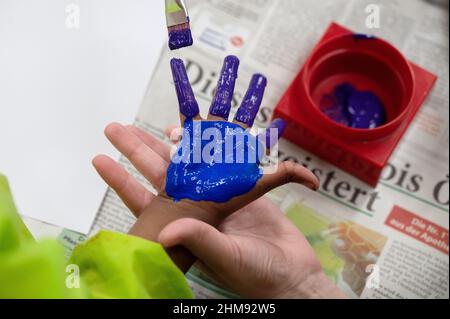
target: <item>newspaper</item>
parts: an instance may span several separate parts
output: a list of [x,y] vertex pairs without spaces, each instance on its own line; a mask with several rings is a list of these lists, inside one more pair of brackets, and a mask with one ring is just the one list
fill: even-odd
[[[189,2],[195,44],[192,48],[174,53],[185,60],[191,81],[203,114],[209,109],[222,59],[229,54],[239,55],[241,62],[240,75],[233,100],[234,112],[242,99],[252,73],[259,72],[265,74],[269,82],[261,111],[255,124],[259,127],[268,126],[274,108],[312,49],[332,21],[361,33],[371,33],[384,38],[396,45],[412,61],[438,75],[439,81],[384,172],[380,185],[374,189],[283,139],[280,143],[280,160],[295,160],[321,173],[322,189],[314,194],[296,185],[287,185],[268,195],[307,237],[317,254],[327,275],[351,298],[449,298],[449,258],[448,239],[449,217],[449,109],[448,12],[443,6],[424,1],[388,0],[383,1],[347,0],[212,0]],[[149,85],[136,120],[136,125],[161,138],[166,127],[179,121],[177,102],[168,62],[174,54],[164,50],[157,68]],[[113,191],[108,189],[90,235],[103,228],[126,233],[136,220]],[[187,276],[193,290],[198,298],[230,298],[238,297],[215,284],[194,268]],[[380,9],[380,29],[369,29],[366,23],[367,17],[374,4]],[[84,238],[65,230],[59,237],[68,249]],[[123,166],[151,190],[151,185],[122,157]],[[345,184],[345,192],[338,191]]]

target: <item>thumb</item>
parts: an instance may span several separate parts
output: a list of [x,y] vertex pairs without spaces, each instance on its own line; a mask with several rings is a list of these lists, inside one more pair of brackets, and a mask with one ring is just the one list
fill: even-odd
[[159,241],[166,249],[178,246],[183,246],[206,265],[216,272],[224,272],[229,266],[233,256],[233,250],[230,242],[226,235],[220,232],[212,226],[200,221],[192,219],[181,219],[171,223],[163,229],[159,236]]
[[[309,170],[303,166],[299,164],[290,161],[286,161],[279,165],[274,173],[270,174],[269,173],[265,174],[259,182],[259,188],[265,193],[266,193],[278,187],[291,183],[295,183],[303,185],[315,191],[319,190],[320,183],[318,178]],[[271,170],[274,168],[268,168]]]

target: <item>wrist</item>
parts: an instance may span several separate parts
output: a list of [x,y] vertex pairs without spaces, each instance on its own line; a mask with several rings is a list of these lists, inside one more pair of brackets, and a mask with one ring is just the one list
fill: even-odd
[[219,213],[215,213],[211,210],[203,208],[199,205],[195,205],[189,202],[176,203],[172,200],[168,198],[157,196],[143,212],[133,227],[130,231],[130,234],[136,236],[152,241],[157,242],[160,232],[169,224],[177,220],[185,218],[190,218],[202,221],[215,227],[219,226],[223,219]]
[[[217,228],[224,219],[220,213],[215,213],[213,209],[207,209],[203,208],[199,205],[195,205],[189,202],[176,203],[172,200],[158,195],[150,204],[141,215],[129,233],[131,235],[143,238],[150,241],[158,242],[159,236],[162,230],[171,223],[177,220],[185,218],[190,218],[202,221]],[[194,263],[196,259],[189,251],[182,247],[174,247],[166,251],[182,272],[187,272]]]

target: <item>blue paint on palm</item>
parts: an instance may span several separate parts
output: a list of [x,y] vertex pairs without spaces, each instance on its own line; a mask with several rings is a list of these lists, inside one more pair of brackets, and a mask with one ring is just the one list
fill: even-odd
[[186,121],[182,140],[177,152],[172,159],[167,172],[166,191],[167,195],[177,201],[187,199],[195,201],[203,201],[223,203],[249,192],[254,188],[262,176],[262,172],[260,168],[260,163],[265,151],[264,145],[255,137],[238,125],[222,121],[206,121],[200,122],[189,119]]

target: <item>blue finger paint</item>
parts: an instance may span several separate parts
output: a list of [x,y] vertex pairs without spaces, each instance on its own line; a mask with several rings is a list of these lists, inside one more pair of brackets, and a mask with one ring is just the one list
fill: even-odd
[[259,74],[255,74],[252,78],[250,83],[249,88],[244,98],[240,108],[239,108],[235,117],[235,121],[237,121],[246,125],[249,127],[253,126],[256,117],[259,111],[263,98],[265,90],[267,83],[267,79],[263,75]]
[[197,102],[188,78],[185,66],[181,59],[171,59],[171,66],[172,72],[180,109],[180,113],[186,117],[186,118],[191,119],[199,115],[199,106]]
[[167,172],[166,191],[167,195],[177,201],[186,200],[223,203],[249,192],[254,188],[262,176],[262,171],[259,166],[264,154],[264,148],[257,138],[238,125],[229,122],[203,121],[186,120],[181,144],[177,152],[172,159]]
[[175,50],[193,45],[193,39],[191,30],[189,28],[186,28],[182,29],[169,31],[169,46],[170,50]]
[[[266,132],[266,147],[267,149],[271,149],[273,147],[277,144],[279,139],[283,136],[287,126],[286,122],[282,119],[275,119],[268,128]],[[277,133],[278,134],[273,135],[273,131],[274,129]]]
[[233,97],[235,86],[236,81],[238,76],[238,70],[240,62],[236,56],[226,56],[224,63],[218,83],[215,95],[210,110],[210,114],[214,116],[228,120],[231,109],[231,104]]
[[358,129],[373,129],[381,126],[386,123],[386,117],[385,108],[381,100],[373,93],[369,91],[359,91],[350,84],[345,83],[336,87],[333,93],[324,95],[321,100],[320,104],[320,108],[324,114],[334,121],[345,126]]

